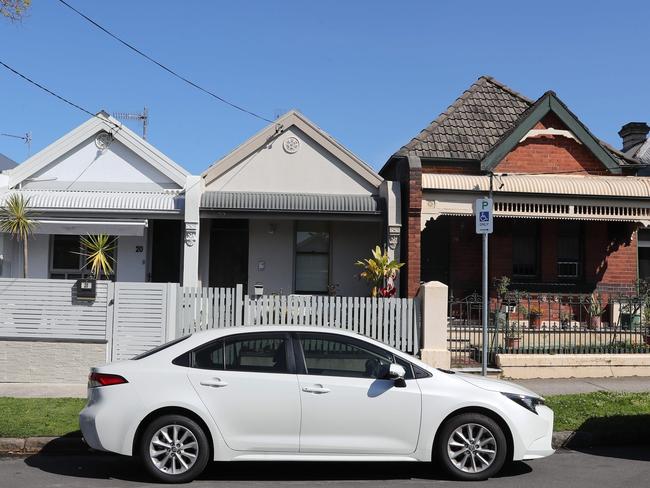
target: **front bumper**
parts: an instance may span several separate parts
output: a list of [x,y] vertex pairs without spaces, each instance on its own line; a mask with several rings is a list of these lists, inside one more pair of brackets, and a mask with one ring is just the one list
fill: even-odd
[[537,459],[549,456],[556,451],[552,448],[552,441],[554,414],[552,410],[545,406],[539,406],[536,408],[539,418],[539,424],[545,426],[541,431],[537,430],[539,435],[526,446],[522,458],[524,460],[530,460]]

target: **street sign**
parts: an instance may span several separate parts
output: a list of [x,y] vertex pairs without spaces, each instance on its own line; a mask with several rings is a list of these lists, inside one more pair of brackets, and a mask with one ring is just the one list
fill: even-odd
[[490,198],[483,198],[475,200],[475,210],[476,232],[478,234],[491,234],[493,231],[493,200]]

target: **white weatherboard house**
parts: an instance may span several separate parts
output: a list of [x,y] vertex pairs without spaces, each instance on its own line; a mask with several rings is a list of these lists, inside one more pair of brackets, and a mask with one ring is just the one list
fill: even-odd
[[229,287],[242,282],[250,295],[263,290],[263,294],[332,294],[348,296],[367,296],[369,286],[358,278],[359,268],[354,265],[355,261],[369,256],[371,248],[387,242],[393,255],[398,246],[399,220],[399,188],[384,180],[367,165],[297,111],[290,111],[207,169],[202,175],[204,185],[200,203],[200,241],[198,261],[199,280],[204,286]]
[[[29,199],[30,205],[37,213],[35,235],[29,241],[29,278],[76,279],[82,275],[82,259],[78,253],[80,235],[104,233],[117,237],[115,280],[139,282],[180,282],[185,240],[185,189],[192,179],[185,170],[108,114],[101,112],[21,164],[0,174],[0,206],[13,192],[19,192]],[[0,277],[22,277],[22,253],[18,245],[6,234],[0,234]]]

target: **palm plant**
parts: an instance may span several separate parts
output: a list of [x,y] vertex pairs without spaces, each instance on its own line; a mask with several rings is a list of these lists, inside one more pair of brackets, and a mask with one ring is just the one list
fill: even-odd
[[400,269],[404,264],[395,260],[391,260],[386,250],[382,251],[379,245],[372,252],[372,258],[358,261],[354,264],[364,269],[359,276],[367,281],[372,285],[371,297],[389,297],[394,295],[396,291],[394,283]]
[[92,278],[97,279],[102,275],[107,277],[113,274],[113,266],[115,262],[113,255],[115,248],[116,238],[103,234],[98,235],[92,235],[82,236],[80,239],[81,254],[85,260],[83,267],[89,269],[91,274]]
[[7,199],[4,206],[0,207],[0,231],[10,234],[13,238],[22,243],[23,251],[23,278],[27,278],[28,274],[28,238],[32,235],[37,224],[34,219],[35,214],[29,207],[29,198],[26,199],[21,193],[13,193]]

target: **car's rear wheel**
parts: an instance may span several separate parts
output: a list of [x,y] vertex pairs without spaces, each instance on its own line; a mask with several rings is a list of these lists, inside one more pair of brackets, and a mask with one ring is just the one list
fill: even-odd
[[202,428],[193,420],[180,415],[166,415],[153,420],[144,430],[139,447],[140,455],[146,469],[157,480],[169,483],[182,483],[191,481],[201,474],[209,461],[210,451],[206,435]]
[[492,418],[476,413],[465,413],[449,419],[441,428],[436,446],[437,461],[456,479],[469,481],[486,479],[493,476],[499,472],[506,461],[507,449],[507,441],[502,429]]

